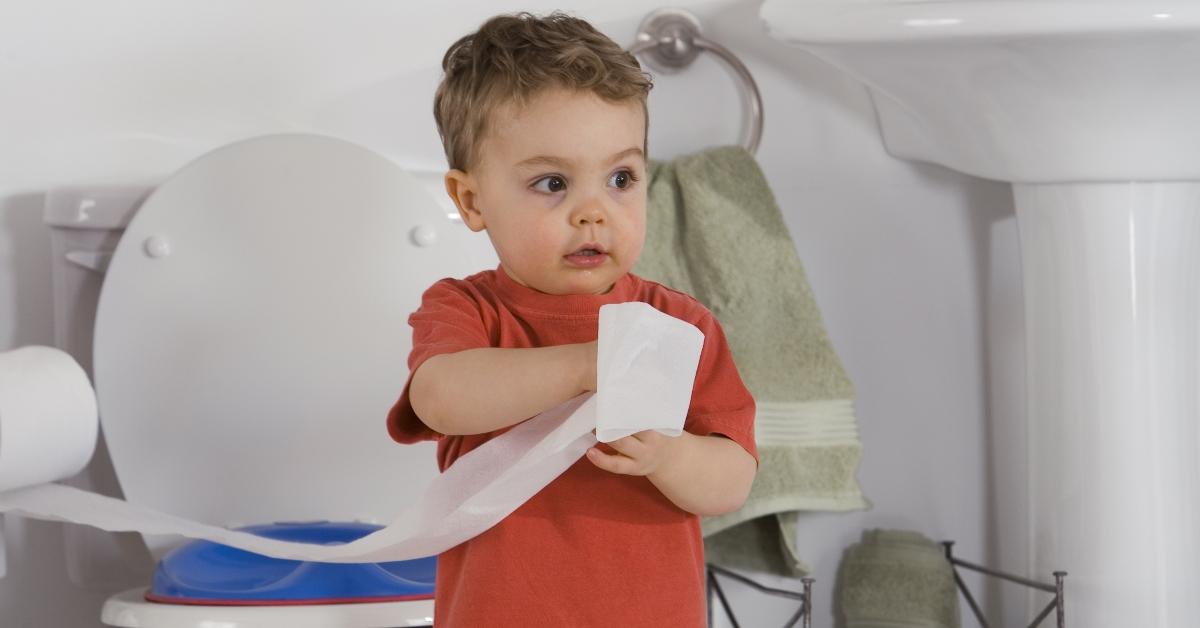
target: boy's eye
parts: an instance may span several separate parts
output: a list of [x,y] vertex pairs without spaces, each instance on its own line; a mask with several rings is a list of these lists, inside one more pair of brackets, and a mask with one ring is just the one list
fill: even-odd
[[622,170],[613,174],[609,181],[619,189],[626,189],[638,180],[630,170]]
[[[535,182],[533,186],[535,190],[553,193],[558,192],[566,188],[566,182],[560,176],[548,176],[542,178]],[[545,182],[546,186],[542,186],[543,182]]]

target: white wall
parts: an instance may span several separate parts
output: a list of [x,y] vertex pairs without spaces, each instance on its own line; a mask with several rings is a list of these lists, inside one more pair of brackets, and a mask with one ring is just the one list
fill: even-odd
[[[737,52],[761,84],[767,129],[758,156],[781,205],[838,352],[858,388],[859,421],[866,454],[858,477],[875,508],[864,513],[806,515],[798,542],[818,578],[815,626],[833,626],[833,587],[842,551],[868,527],[918,529],[935,540],[955,538],[959,555],[1022,572],[1025,564],[1022,330],[1017,240],[1008,188],[938,168],[894,160],[883,149],[868,95],[860,85],[805,53],[767,38],[757,18],[758,1],[676,2],[700,14],[709,36]],[[445,167],[430,111],[442,54],[449,43],[497,11],[563,9],[589,19],[619,42],[630,42],[648,5],[630,0],[496,4],[477,0],[439,3],[369,2],[167,2],[144,0],[121,3],[49,2],[0,4],[0,351],[28,344],[52,344],[48,234],[40,218],[44,190],[60,184],[155,182],[209,149],[250,136],[284,130],[332,134],[375,149],[405,166],[426,170]],[[0,626],[98,626],[98,608],[113,586],[83,592],[66,579],[61,525],[7,518],[4,532],[9,554],[8,576],[0,581]],[[684,74],[658,77],[651,101],[651,154],[658,159],[737,139],[742,115],[734,81],[717,62],[704,56]],[[793,609],[731,584],[735,603],[748,626],[780,625]],[[1000,598],[984,596],[998,619]]]

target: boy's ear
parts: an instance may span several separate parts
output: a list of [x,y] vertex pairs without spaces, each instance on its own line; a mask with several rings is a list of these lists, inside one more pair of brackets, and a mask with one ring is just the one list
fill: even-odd
[[485,229],[485,222],[482,213],[476,205],[477,197],[477,184],[474,178],[463,170],[454,169],[447,172],[444,179],[446,191],[455,204],[463,221],[472,231],[477,232]]

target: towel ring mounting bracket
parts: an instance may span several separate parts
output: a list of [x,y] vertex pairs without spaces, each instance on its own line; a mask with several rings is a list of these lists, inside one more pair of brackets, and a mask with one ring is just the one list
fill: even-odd
[[751,120],[747,135],[740,144],[752,154],[756,152],[761,140],[763,124],[763,111],[762,98],[757,85],[747,67],[728,49],[701,36],[701,25],[698,19],[688,11],[672,8],[660,8],[648,14],[639,27],[635,43],[628,51],[634,55],[645,54],[645,60],[651,69],[666,74],[675,73],[689,66],[704,49],[714,53],[731,67],[743,85],[744,93],[750,96],[747,103],[750,110]]

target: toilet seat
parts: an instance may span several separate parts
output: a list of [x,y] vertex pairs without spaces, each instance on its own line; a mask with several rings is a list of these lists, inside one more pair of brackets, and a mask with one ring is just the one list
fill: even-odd
[[[472,233],[431,198],[424,185],[379,154],[342,140],[317,135],[286,134],[250,139],[219,148],[185,166],[152,192],[126,228],[105,274],[95,325],[94,375],[103,432],[121,486],[128,501],[199,521],[230,527],[285,521],[334,520],[385,524],[420,494],[437,471],[431,443],[400,447],[387,438],[384,417],[404,386],[411,339],[406,317],[419,305],[421,293],[439,278],[464,276],[497,265],[487,237]],[[197,616],[234,618],[227,626],[404,625],[403,608],[424,616],[427,601],[266,608],[186,606],[144,602],[139,590],[112,598],[103,615],[138,626],[196,626]],[[159,559],[179,539],[144,535],[153,557]],[[377,612],[389,615],[390,624],[371,623]],[[285,623],[260,623],[263,617],[288,617]],[[315,616],[326,616],[324,623],[302,623]]]
[[[158,562],[146,600],[159,603],[216,606],[238,605],[243,606],[334,604],[365,603],[432,599],[436,580],[436,556],[399,561],[363,563],[329,563],[268,557],[207,540],[193,540],[175,548]],[[319,522],[268,524],[239,528],[245,532],[271,539],[323,545],[351,543],[379,530],[381,525],[325,521]]]

